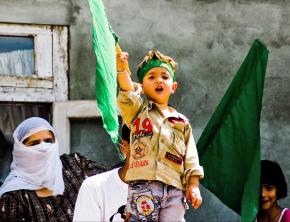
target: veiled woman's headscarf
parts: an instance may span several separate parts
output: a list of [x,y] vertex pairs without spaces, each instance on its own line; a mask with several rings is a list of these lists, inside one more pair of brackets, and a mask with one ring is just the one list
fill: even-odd
[[[17,127],[13,134],[14,142],[13,157],[13,161],[11,164],[11,170],[0,189],[0,196],[7,192],[25,189],[30,190],[38,190],[44,188],[46,188],[52,191],[54,195],[63,194],[64,190],[64,183],[62,173],[62,164],[60,159],[58,150],[59,148],[54,129],[52,127],[46,120],[38,117],[33,117],[25,120]],[[23,144],[24,140],[34,134],[43,130],[48,130],[52,132],[55,138],[55,143],[51,143],[41,142],[40,144],[28,147]]]

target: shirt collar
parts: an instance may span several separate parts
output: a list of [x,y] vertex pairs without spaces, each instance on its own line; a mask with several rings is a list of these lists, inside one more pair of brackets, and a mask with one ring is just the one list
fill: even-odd
[[[173,117],[185,120],[187,120],[182,114],[178,113],[175,109],[170,106],[169,106],[172,111],[169,116],[168,116],[165,118]],[[153,107],[157,107],[155,108],[158,109],[158,105],[154,102],[152,100],[146,99],[145,102],[145,106],[149,109],[147,110],[151,110]]]

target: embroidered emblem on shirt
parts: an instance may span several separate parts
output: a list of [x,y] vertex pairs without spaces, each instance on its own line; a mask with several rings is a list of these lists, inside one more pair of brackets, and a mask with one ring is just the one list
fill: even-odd
[[132,155],[134,159],[139,159],[143,157],[147,154],[148,148],[147,150],[147,145],[143,143],[138,140],[137,140],[133,143],[132,148]]
[[142,215],[147,216],[153,213],[155,209],[155,205],[152,198],[148,196],[144,195],[142,195],[136,199],[136,204],[138,213],[140,213]]
[[129,168],[138,168],[146,166],[150,163],[149,162],[148,160],[143,160],[139,161],[135,161],[131,163],[130,162]]
[[167,159],[172,161],[178,164],[181,164],[183,160],[181,160],[183,159],[171,153],[167,152],[166,152],[165,156]]
[[169,117],[168,120],[170,123],[175,124],[176,122],[179,123],[183,123],[185,126],[186,122],[184,119],[183,119],[179,117],[180,118],[173,117]]
[[137,118],[134,122],[135,128],[135,130],[132,135],[133,139],[137,139],[145,137],[150,137],[150,139],[152,138],[153,134],[153,126],[152,122],[150,118],[146,118],[141,122],[141,118]]

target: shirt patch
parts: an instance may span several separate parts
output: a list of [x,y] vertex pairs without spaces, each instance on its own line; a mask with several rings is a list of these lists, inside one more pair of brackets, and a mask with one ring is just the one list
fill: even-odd
[[166,152],[165,156],[167,159],[172,161],[178,164],[182,164],[182,158],[179,157],[171,153],[167,152]]
[[135,130],[132,135],[133,139],[137,139],[145,137],[150,137],[150,139],[152,138],[153,134],[153,126],[152,122],[150,118],[145,118],[141,123],[141,118],[137,118],[134,122]]
[[170,117],[169,116],[168,121],[173,124],[178,123],[183,123],[185,126],[186,123],[187,122],[183,119],[179,117],[178,118],[176,117]]
[[169,117],[168,120],[169,123],[172,124],[172,128],[175,130],[182,132],[180,133],[185,133],[186,127],[187,125],[188,127],[188,123],[187,120],[181,119],[183,118]]
[[129,168],[138,168],[146,166],[150,163],[149,162],[148,160],[142,160],[140,161],[134,161],[130,163]]
[[151,139],[153,135],[153,131],[149,132],[148,132],[144,130],[140,130],[137,134],[135,131],[132,135],[133,138],[135,139],[139,139],[145,137],[149,137]]
[[143,157],[147,154],[148,150],[147,145],[143,143],[138,140],[136,140],[132,145],[132,157],[135,159],[139,159]]
[[156,207],[154,203],[152,198],[148,196],[144,195],[142,195],[136,199],[136,204],[138,213],[142,215],[147,216],[151,215],[154,211]]

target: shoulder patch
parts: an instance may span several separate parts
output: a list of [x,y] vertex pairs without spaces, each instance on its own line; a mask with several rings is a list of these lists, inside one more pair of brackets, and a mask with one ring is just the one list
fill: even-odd
[[178,117],[170,117],[169,116],[168,121],[173,124],[178,123],[183,123],[185,125],[189,124],[189,120],[188,122],[187,118],[182,118],[183,116],[182,117],[180,116]]

